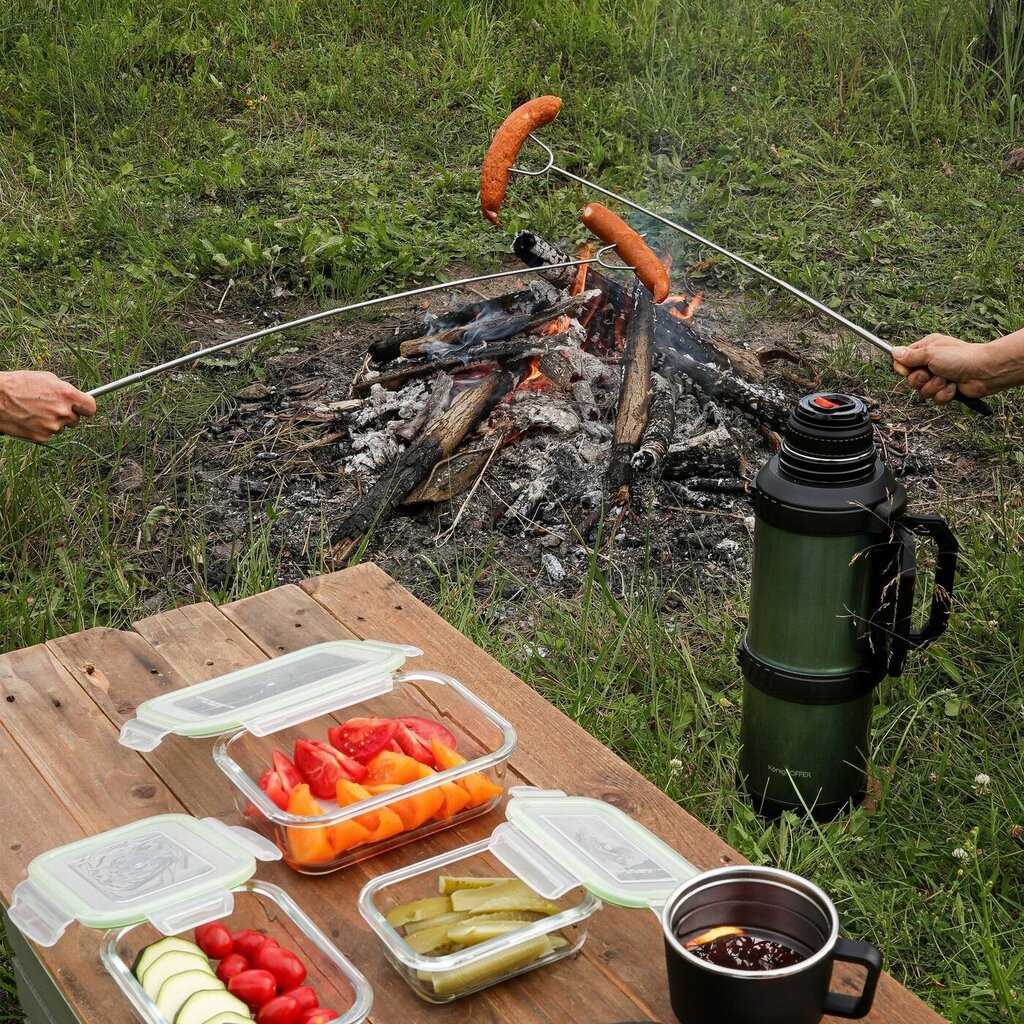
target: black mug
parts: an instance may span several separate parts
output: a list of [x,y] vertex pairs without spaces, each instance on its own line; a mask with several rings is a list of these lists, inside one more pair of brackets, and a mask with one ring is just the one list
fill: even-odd
[[[737,866],[708,871],[683,884],[668,900],[662,912],[671,1004],[680,1024],[817,1024],[825,1013],[846,1018],[862,1018],[870,1011],[882,966],[882,954],[873,944],[840,938],[838,916],[832,901],[815,885],[792,873],[767,867]],[[683,947],[685,939],[718,926],[737,926],[753,936],[777,939],[804,957],[800,963],[767,971],[747,971],[716,965],[698,957]],[[867,972],[860,993],[855,996],[829,991],[835,960],[863,966]]]

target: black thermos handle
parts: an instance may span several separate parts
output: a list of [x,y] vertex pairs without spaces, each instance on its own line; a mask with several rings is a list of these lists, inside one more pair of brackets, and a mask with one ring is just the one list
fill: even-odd
[[853,996],[829,991],[823,1004],[823,1013],[839,1017],[854,1019],[864,1018],[870,1011],[872,1006],[876,988],[881,974],[883,958],[881,952],[871,943],[838,938],[833,949],[833,959],[863,966],[866,970],[866,976],[860,994]]
[[[898,520],[894,529],[897,544],[893,631],[889,645],[888,675],[901,675],[908,651],[923,648],[942,635],[947,628],[957,565],[959,545],[947,524],[940,517],[930,514],[915,515],[907,514]],[[916,580],[916,536],[928,537],[934,542],[936,549],[936,568],[929,616],[922,628],[916,631],[911,628]]]
[[908,632],[908,642],[913,649],[923,648],[943,634],[947,628],[958,558],[959,545],[948,525],[938,516],[930,514],[918,515],[906,515],[901,522],[907,529],[917,535],[930,537],[936,546],[936,565],[933,591],[929,616],[921,630]]

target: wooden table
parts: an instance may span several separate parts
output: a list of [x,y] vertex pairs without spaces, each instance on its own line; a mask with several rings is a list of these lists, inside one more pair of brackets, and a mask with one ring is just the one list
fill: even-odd
[[[179,608],[137,622],[131,632],[97,628],[0,657],[0,762],[3,766],[3,798],[0,802],[0,899],[5,903],[33,857],[53,847],[149,815],[173,811],[235,819],[229,787],[211,762],[210,741],[168,744],[142,756],[117,744],[119,727],[147,698],[318,642],[353,636],[411,642],[426,652],[416,665],[456,676],[516,725],[521,743],[512,758],[510,784],[528,784],[598,797],[620,806],[703,869],[744,861],[739,855],[625,763],[373,565],[365,565],[214,608],[210,603]],[[420,1002],[390,966],[355,909],[358,892],[369,876],[485,836],[502,818],[494,813],[325,878],[305,878],[281,864],[260,864],[257,876],[284,886],[367,975],[376,993],[372,1020],[379,1024],[580,1022],[586,1024],[644,1019],[675,1022],[668,1003],[660,926],[651,913],[606,907],[594,917],[582,955],[442,1008]],[[97,959],[99,935],[73,924],[57,947],[37,951],[45,971],[21,936],[11,935],[30,1020],[106,1024],[137,1020]],[[879,1024],[941,1024],[941,1018],[888,976],[884,977],[869,1021]],[[844,985],[852,983],[855,970],[840,964],[835,971]]]

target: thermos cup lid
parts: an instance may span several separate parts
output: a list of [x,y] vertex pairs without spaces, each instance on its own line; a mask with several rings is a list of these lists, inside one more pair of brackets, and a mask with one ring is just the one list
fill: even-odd
[[783,470],[798,479],[813,483],[852,482],[872,474],[875,458],[875,447],[871,422],[865,404],[858,398],[840,393],[820,392],[804,396],[792,411],[786,426],[780,456],[780,465]]

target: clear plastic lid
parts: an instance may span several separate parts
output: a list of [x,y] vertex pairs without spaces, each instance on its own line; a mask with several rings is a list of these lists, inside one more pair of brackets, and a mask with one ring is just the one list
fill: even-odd
[[137,707],[136,718],[123,723],[119,739],[122,745],[140,751],[153,750],[167,734],[195,737],[217,736],[243,727],[255,735],[266,735],[324,713],[388,692],[393,686],[391,674],[404,664],[406,657],[422,653],[418,648],[402,645],[353,640],[321,643],[154,698]]
[[232,889],[251,878],[258,860],[277,860],[282,855],[275,845],[254,832],[210,818],[198,820],[183,814],[167,814],[148,818],[48,851],[29,862],[27,879],[15,886],[9,918],[26,936],[43,946],[54,946],[72,920],[100,930],[148,921],[164,934],[174,934],[232,913]]
[[519,786],[509,791],[513,797],[506,806],[507,822],[496,828],[489,843],[493,854],[540,895],[554,899],[580,884],[603,901],[621,906],[660,908],[679,885],[700,873],[697,868],[623,811],[607,802],[591,798],[568,796],[560,791],[543,791]]

